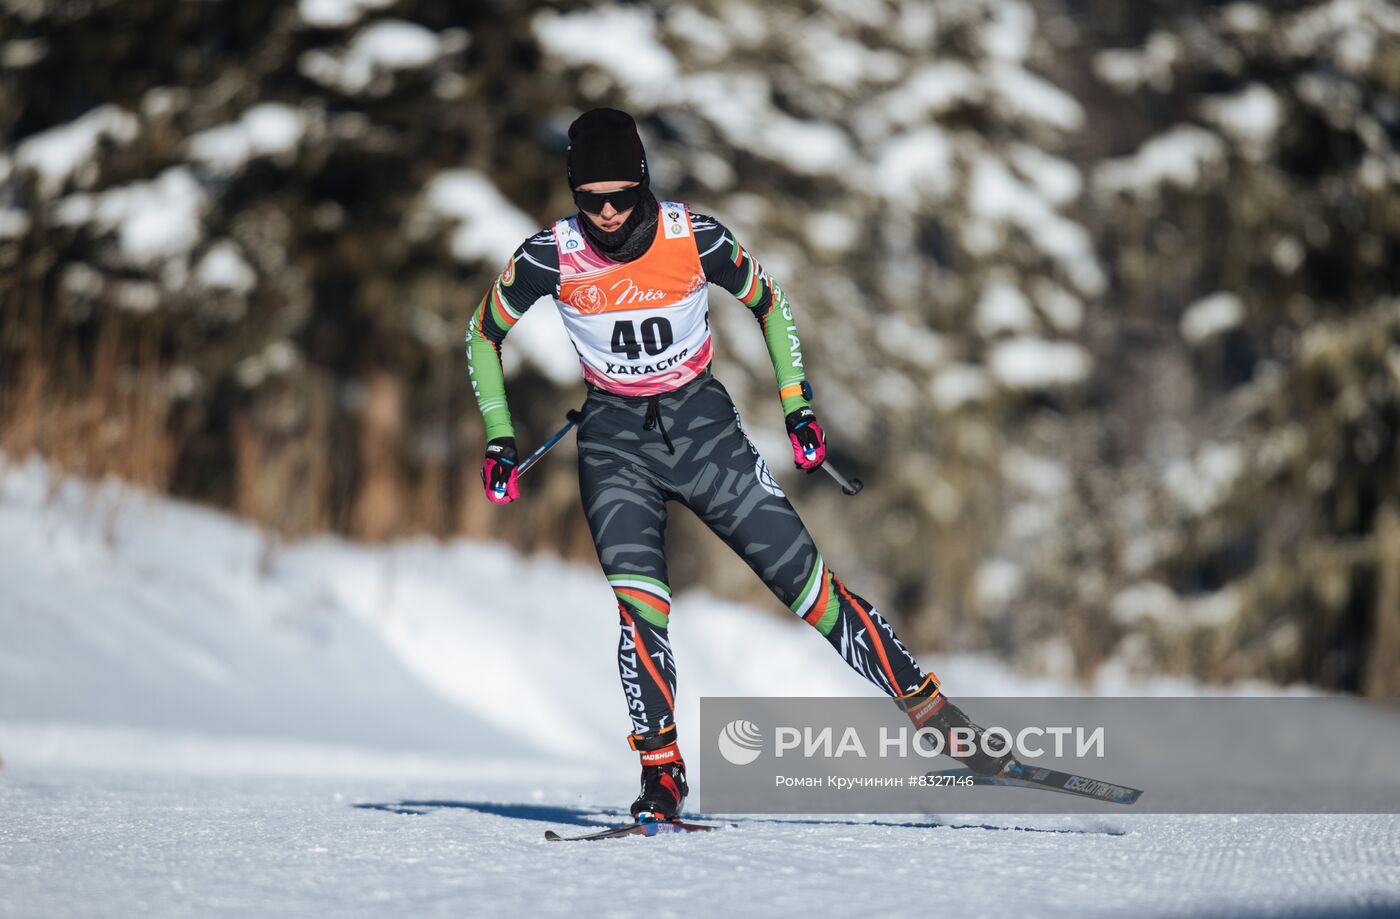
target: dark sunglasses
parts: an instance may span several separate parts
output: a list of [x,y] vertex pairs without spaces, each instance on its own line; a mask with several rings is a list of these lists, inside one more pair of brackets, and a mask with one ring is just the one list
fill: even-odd
[[603,192],[573,191],[573,197],[580,210],[590,213],[600,214],[607,203],[611,203],[616,212],[623,212],[637,205],[641,201],[643,188],[640,184],[629,187]]

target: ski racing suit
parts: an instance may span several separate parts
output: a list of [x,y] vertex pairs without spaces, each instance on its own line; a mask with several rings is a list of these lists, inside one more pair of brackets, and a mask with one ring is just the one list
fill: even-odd
[[712,350],[708,311],[708,284],[716,284],[737,297],[756,317],[767,345],[784,414],[809,406],[800,343],[788,299],[751,255],[721,223],[675,202],[663,202],[651,248],[631,262],[614,262],[598,251],[572,215],[522,243],[475,311],[467,336],[468,368],[489,439],[513,435],[500,360],[501,343],[511,328],[539,297],[552,297],[580,357],[588,394],[577,436],[582,503],[603,571],[616,597],[621,624],[618,663],[632,729],[629,743],[644,754],[675,743],[676,666],[667,632],[672,602],[663,539],[670,501],[689,508],[738,554],[789,609],[821,633],[851,667],[891,697],[930,698],[937,693],[937,679],[921,670],[882,615],[834,574],[745,431],[726,389],[709,372]]

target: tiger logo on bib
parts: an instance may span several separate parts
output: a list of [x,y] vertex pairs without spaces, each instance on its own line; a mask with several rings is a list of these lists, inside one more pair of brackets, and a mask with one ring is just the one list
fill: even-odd
[[602,311],[607,305],[607,297],[597,285],[589,285],[575,290],[569,299],[570,303],[579,309],[582,314],[594,314]]

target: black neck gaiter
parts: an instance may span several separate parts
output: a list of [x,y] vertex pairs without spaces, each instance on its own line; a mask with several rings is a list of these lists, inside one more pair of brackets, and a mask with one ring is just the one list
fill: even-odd
[[614,261],[625,262],[634,260],[646,252],[654,239],[660,206],[650,189],[645,188],[640,200],[626,220],[618,229],[609,233],[599,229],[587,215],[580,211],[579,220],[589,238],[597,248]]

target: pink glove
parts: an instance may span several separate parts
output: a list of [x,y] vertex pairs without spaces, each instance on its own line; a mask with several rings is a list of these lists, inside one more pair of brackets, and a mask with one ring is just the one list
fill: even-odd
[[793,451],[795,464],[798,468],[809,471],[819,468],[826,459],[826,451],[823,432],[811,408],[802,408],[788,414],[785,421]]
[[514,437],[495,438],[488,444],[481,474],[487,500],[499,505],[507,504],[519,497],[517,456]]

